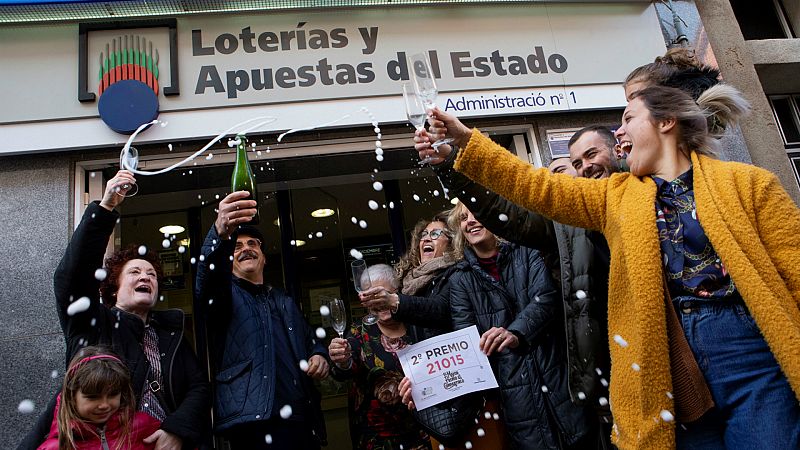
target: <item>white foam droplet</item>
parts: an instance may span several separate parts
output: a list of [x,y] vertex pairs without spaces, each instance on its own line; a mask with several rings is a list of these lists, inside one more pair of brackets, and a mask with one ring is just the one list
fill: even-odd
[[662,410],[660,413],[661,419],[665,421],[666,422],[671,422],[674,420],[674,416],[670,411],[666,410]]
[[376,201],[372,200],[369,200],[368,205],[371,210],[375,210],[379,209],[379,205]]
[[51,378],[54,379],[58,378],[59,374],[60,373],[56,370],[53,370],[51,373]]
[[628,345],[627,341],[619,335],[617,334],[618,335],[614,335],[613,340],[619,345],[624,348],[626,348]]
[[416,194],[413,194],[412,198],[416,201],[420,201],[420,197]]
[[587,298],[587,294],[582,290],[577,290],[576,293],[576,298],[579,299],[585,299]]
[[185,253],[186,249],[185,246],[182,245],[178,247],[178,252],[181,254]]
[[323,316],[329,316],[330,314],[330,308],[326,305],[322,305],[319,310],[322,317]]
[[211,305],[213,304],[213,299],[209,299],[208,304]]
[[307,360],[303,359],[302,358],[299,362],[299,366],[300,368],[303,372],[307,372],[309,367],[309,364]]
[[631,366],[633,370],[639,372],[641,368],[640,367],[637,363],[631,363],[633,364]]
[[601,378],[600,380],[601,384],[605,387],[608,387],[608,382],[605,378]]
[[31,400],[25,399],[20,402],[18,406],[18,412],[22,413],[23,414],[29,414],[35,411],[35,406],[34,404]]
[[375,181],[372,186],[375,191],[381,191],[383,188],[383,186],[381,182],[377,181]]
[[204,255],[200,255],[199,257],[199,261],[203,262],[204,260],[205,262],[205,257]]
[[476,432],[477,436],[480,437],[484,437],[485,435],[485,430],[482,428],[478,428]]
[[91,303],[89,297],[84,296],[73,302],[68,306],[67,311],[67,315],[70,316],[86,311],[90,307]]
[[445,448],[443,444],[439,444],[439,450],[445,450]]
[[357,218],[353,216],[352,218],[351,216],[351,221],[353,224],[357,224],[358,223],[358,219]]
[[388,207],[389,205],[389,209],[394,209],[394,202],[392,201],[390,201]]
[[366,229],[367,227],[368,226],[366,221],[365,220],[361,220],[359,221],[359,225],[362,229]]
[[469,450],[472,449],[473,445],[472,445],[471,441],[466,441],[464,445],[465,445],[465,449]]
[[162,242],[162,247],[165,248],[169,248],[170,244],[170,240],[168,239],[164,239]]
[[285,419],[289,419],[292,415],[292,409],[290,405],[285,405],[280,409],[279,413],[281,418]]
[[96,324],[96,318],[92,318],[90,322],[90,326],[94,327]]
[[475,197],[471,197],[470,200],[473,204],[474,203],[476,202],[476,198]]
[[383,156],[384,153],[383,149],[379,148],[376,148],[375,152],[377,156]]
[[326,337],[326,333],[324,329],[322,327],[318,327],[316,330],[316,335],[318,339],[323,339]]
[[195,264],[196,262],[196,258],[192,257],[191,259],[190,257],[190,262],[191,264]]
[[500,417],[498,413],[493,413],[492,415],[492,419],[498,421],[496,420],[500,420]]
[[209,263],[209,269],[213,271],[214,269],[215,271],[215,266],[212,262],[210,265]]
[[492,417],[491,412],[487,411],[484,414],[484,416],[487,420],[491,418]]
[[147,252],[147,247],[143,245],[140,245],[138,249],[138,253],[140,256],[144,256]]
[[350,254],[353,258],[358,259],[363,259],[363,254],[359,251],[356,249],[351,249]]
[[210,160],[214,157],[213,153],[209,153],[205,158],[206,160]]
[[585,400],[586,398],[586,394],[583,392],[578,392],[577,396],[579,400]]
[[438,190],[435,190],[431,193],[435,196],[439,196],[439,194],[440,194]]
[[542,392],[547,393],[549,391],[546,385],[545,385],[541,386],[541,388]]
[[96,270],[94,275],[96,280],[101,281],[105,280],[108,274],[106,269],[100,268]]
[[669,399],[673,399],[673,394],[671,392],[667,392],[666,395]]
[[318,233],[317,231],[315,235],[317,238],[321,238],[323,237],[323,233],[318,231]]
[[271,434],[266,434],[265,437],[265,443],[268,444],[272,444],[273,440]]
[[598,401],[598,403],[602,406],[607,406],[608,404],[608,400],[604,397],[600,397]]
[[168,148],[170,152],[171,151],[173,150],[173,146],[170,142],[170,144],[168,144]]

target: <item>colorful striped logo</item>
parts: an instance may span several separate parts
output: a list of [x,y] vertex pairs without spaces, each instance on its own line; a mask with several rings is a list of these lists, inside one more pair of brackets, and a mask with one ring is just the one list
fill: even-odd
[[103,122],[113,130],[122,134],[131,134],[140,126],[153,120],[158,117],[159,69],[158,71],[159,55],[158,49],[153,49],[153,43],[140,36],[126,35],[114,39],[106,45],[105,52],[100,51],[99,89],[98,111]]

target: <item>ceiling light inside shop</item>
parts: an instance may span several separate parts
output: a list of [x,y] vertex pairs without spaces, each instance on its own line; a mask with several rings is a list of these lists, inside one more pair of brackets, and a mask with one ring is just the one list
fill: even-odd
[[159,232],[163,234],[176,235],[184,232],[185,228],[183,226],[177,225],[166,225],[160,228],[159,227]]
[[320,208],[322,209],[318,209],[311,212],[311,216],[317,218],[329,217],[335,214],[335,211],[331,209],[327,208]]

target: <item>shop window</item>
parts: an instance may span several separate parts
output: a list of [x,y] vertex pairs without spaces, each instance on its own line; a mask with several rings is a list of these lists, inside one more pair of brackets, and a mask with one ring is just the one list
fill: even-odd
[[800,107],[800,95],[780,95],[776,96],[770,96],[769,98],[784,144],[788,148],[800,148]]
[[787,19],[783,6],[779,0],[766,0],[762,1],[742,0],[731,0],[731,5],[745,40],[779,39],[795,37],[792,28]]

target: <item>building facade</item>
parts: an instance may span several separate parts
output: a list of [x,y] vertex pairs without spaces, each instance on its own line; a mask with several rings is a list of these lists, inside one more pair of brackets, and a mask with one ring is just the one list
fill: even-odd
[[[182,308],[190,319],[186,329],[202,359],[206,352],[204,320],[193,315],[194,259],[215,216],[215,204],[230,191],[230,176],[235,154],[227,142],[238,132],[246,131],[258,186],[262,230],[268,241],[268,281],[293,293],[313,327],[330,328],[318,311],[323,295],[343,297],[356,320],[362,314],[349,276],[350,249],[359,249],[369,262],[392,262],[405,251],[409,231],[418,220],[451,206],[452,201],[429,168],[418,165],[400,86],[410,78],[408,56],[423,52],[429,59],[440,89],[436,104],[486,132],[524,160],[540,167],[564,152],[570,133],[588,124],[617,125],[625,100],[620,84],[631,69],[651,61],[672,45],[690,45],[708,62],[722,61],[702,8],[692,2],[673,2],[671,7],[646,1],[608,2],[436,3],[394,2],[381,5],[321,3],[314,7],[238,2],[238,9],[221,11],[203,2],[157,2],[104,2],[105,11],[93,4],[0,6],[0,206],[6,237],[0,262],[0,359],[0,442],[16,445],[59,385],[64,369],[64,345],[54,306],[51,276],[87,203],[101,197],[105,183],[119,168],[120,152],[138,121],[159,120],[131,141],[139,154],[139,170],[153,172],[177,166],[162,174],[137,176],[137,194],[125,200],[111,246],[144,245],[157,251],[165,268],[166,286],[159,308]],[[321,386],[332,449],[348,448],[345,387],[327,380]],[[754,157],[747,127],[726,137],[723,158],[765,164],[778,174],[790,169],[782,146],[783,159]],[[797,113],[797,88],[769,98],[781,122],[785,102]],[[127,80],[139,80],[146,90],[119,94]],[[34,404],[34,413],[22,414],[17,406],[27,399]]]

